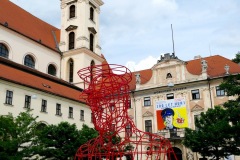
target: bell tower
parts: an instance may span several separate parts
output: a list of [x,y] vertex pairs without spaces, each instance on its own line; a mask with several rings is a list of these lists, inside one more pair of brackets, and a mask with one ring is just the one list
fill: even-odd
[[61,31],[59,47],[63,55],[62,60],[62,66],[61,64],[62,70],[62,78],[67,81],[81,87],[82,81],[77,75],[77,71],[92,64],[101,64],[104,60],[101,53],[101,49],[99,41],[99,23],[100,7],[104,4],[102,0],[61,0]]

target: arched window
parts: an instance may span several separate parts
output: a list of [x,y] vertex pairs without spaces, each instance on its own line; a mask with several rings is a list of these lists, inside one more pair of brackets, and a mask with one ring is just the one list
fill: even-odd
[[70,32],[72,33],[69,33],[69,50],[74,49],[75,33],[74,32]]
[[171,73],[167,73],[166,79],[171,78],[172,78],[172,77]]
[[91,6],[90,8],[90,18],[93,22],[94,20],[94,10]]
[[48,126],[44,123],[41,123],[41,122],[37,124],[36,129],[36,130],[40,131],[46,127]]
[[44,122],[39,122],[36,126],[35,131],[34,129],[35,134],[37,134],[41,132],[46,126],[47,128],[47,124],[43,123]]
[[9,52],[7,48],[4,44],[0,43],[0,56],[3,57],[8,58],[9,54]]
[[48,67],[48,74],[55,76],[56,76],[56,67],[52,64],[51,63]]
[[75,5],[71,5],[70,8],[69,12],[70,10],[69,17],[70,18],[74,18],[75,16]]
[[93,47],[94,43],[93,45],[94,41],[94,35],[92,34],[90,34],[90,46],[89,47],[91,51],[93,51]]
[[24,65],[29,66],[27,67],[35,68],[35,62],[32,56],[31,55],[27,55],[26,57],[25,55],[24,64]]
[[74,63],[72,59],[70,59],[68,64],[69,66],[69,82],[73,82],[73,75]]
[[90,80],[92,80],[94,75],[94,69],[95,63],[92,59],[90,66],[91,66],[90,75],[91,73],[90,77]]

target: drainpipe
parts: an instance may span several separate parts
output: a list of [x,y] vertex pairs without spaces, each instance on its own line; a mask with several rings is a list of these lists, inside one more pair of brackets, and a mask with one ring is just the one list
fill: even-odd
[[[133,99],[134,105],[134,111],[135,123],[135,127],[137,127],[137,122],[136,109],[136,105],[135,101],[136,103],[134,95],[134,91],[131,91]],[[138,160],[138,146],[137,148],[137,160]],[[138,138],[136,133],[136,140],[137,142],[137,138]]]
[[208,82],[208,87],[209,93],[210,97],[209,95],[210,99],[211,108],[213,108],[212,99],[212,97],[210,85],[210,78],[208,76],[207,80]]

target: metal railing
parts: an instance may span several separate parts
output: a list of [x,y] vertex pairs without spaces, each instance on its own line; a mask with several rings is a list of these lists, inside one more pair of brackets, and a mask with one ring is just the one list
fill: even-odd
[[185,135],[184,130],[185,129],[171,129],[167,130],[159,130],[157,134],[164,137],[164,138],[173,139],[183,139]]

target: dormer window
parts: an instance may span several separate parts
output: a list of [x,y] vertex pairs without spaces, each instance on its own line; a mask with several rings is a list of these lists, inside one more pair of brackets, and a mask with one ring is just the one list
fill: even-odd
[[94,20],[94,11],[93,7],[90,7],[90,18],[93,22]]
[[171,78],[172,78],[172,77],[171,73],[167,73],[166,78],[166,79]]
[[75,5],[71,5],[70,7],[69,14],[69,18],[74,18],[75,16]]

